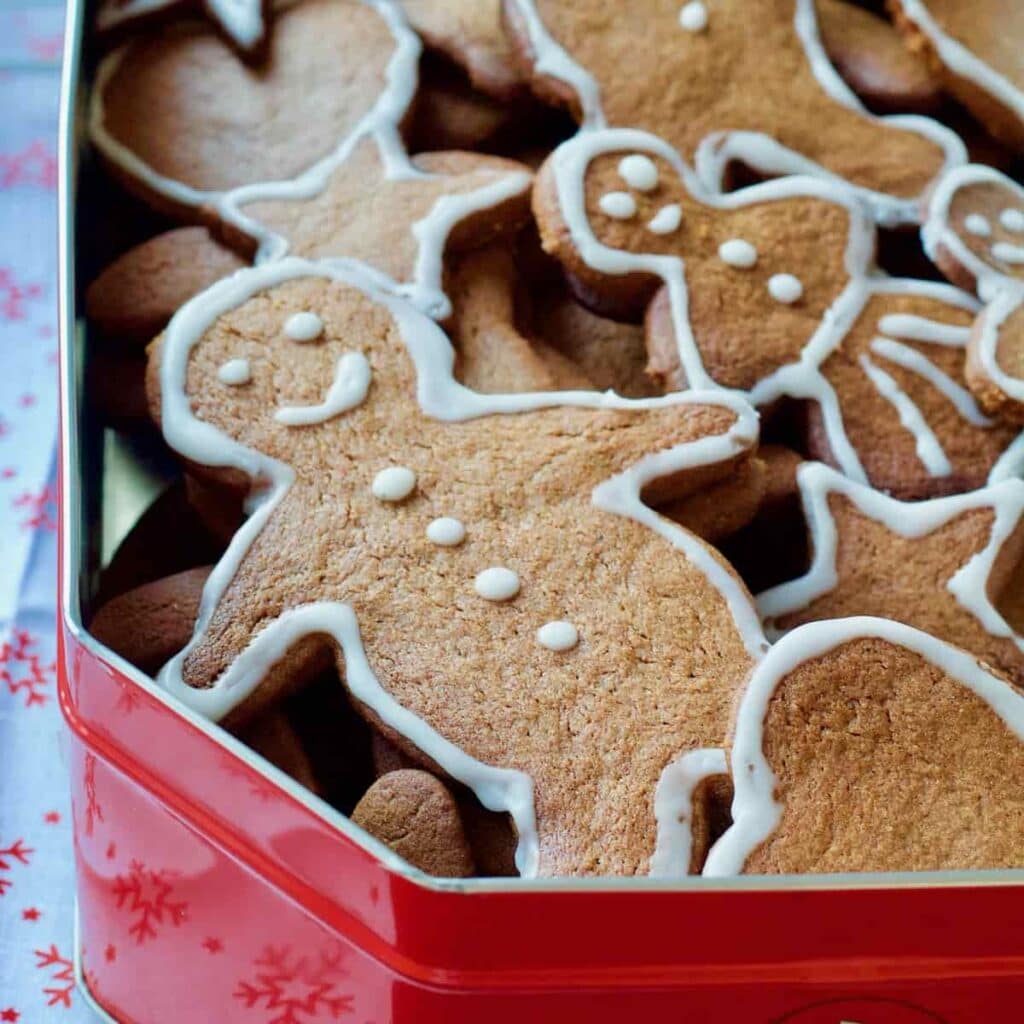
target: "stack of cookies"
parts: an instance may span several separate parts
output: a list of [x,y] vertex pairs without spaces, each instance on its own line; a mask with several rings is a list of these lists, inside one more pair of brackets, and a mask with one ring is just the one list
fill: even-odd
[[139,521],[103,573],[91,631],[193,710],[219,722],[420,869],[440,876],[710,875],[1024,867],[1024,188],[1024,6],[1002,1],[890,0],[888,14],[845,0],[299,0],[270,7],[259,0],[103,0],[89,129],[103,184],[103,234],[113,258],[88,288],[90,398],[108,427],[160,436],[181,476]]

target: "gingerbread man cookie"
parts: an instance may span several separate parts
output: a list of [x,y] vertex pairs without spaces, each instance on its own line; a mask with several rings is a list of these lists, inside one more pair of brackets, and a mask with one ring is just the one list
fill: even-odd
[[[935,122],[914,115],[880,119],[869,114],[830,64],[820,41],[814,0],[722,0],[713,4],[647,0],[623,12],[601,0],[564,4],[554,0],[505,0],[506,17],[532,75],[532,85],[541,97],[570,107],[588,131],[608,126],[641,129],[662,137],[684,160],[692,160],[706,189],[720,192],[728,165],[737,161],[768,177],[803,172],[849,183],[867,201],[880,223],[917,222],[917,200],[946,166],[963,163],[967,155],[958,137]],[[623,58],[625,54],[644,55],[643,61]]]
[[1019,427],[1024,425],[1024,283],[1018,286],[1003,288],[982,312],[976,321],[967,353],[966,376],[969,386],[980,404],[987,412]]
[[966,106],[993,135],[1018,149],[1024,145],[1024,60],[1021,56],[1020,41],[1024,36],[1024,9],[1018,4],[1001,0],[972,0],[971,4],[957,0],[886,0],[907,35],[912,48],[925,54],[947,90]]
[[1007,868],[1022,866],[1024,852],[1024,696],[1006,681],[989,673],[972,655],[906,625],[879,618],[856,618],[808,624],[783,637],[755,669],[738,709],[729,757],[734,787],[733,824],[710,850],[703,873],[711,877],[734,875]]
[[842,189],[807,177],[768,182],[724,196],[707,193],[670,145],[639,131],[609,130],[582,134],[559,147],[542,170],[533,200],[545,248],[559,258],[584,290],[621,308],[643,309],[655,288],[662,288],[646,312],[650,366],[672,388],[720,386],[743,392],[757,407],[769,407],[784,397],[809,404],[803,442],[809,455],[834,464],[852,478],[909,499],[972,490],[1008,467],[1001,459],[1017,434],[983,416],[963,383],[963,359],[977,305],[969,296],[945,284],[887,277],[874,269],[875,227]]
[[797,474],[814,558],[807,574],[758,595],[758,608],[772,630],[786,631],[805,622],[865,614],[881,615],[916,627],[969,651],[1019,684],[1024,683],[1024,637],[1017,636],[995,608],[1024,557],[1024,481],[1012,479],[963,495],[906,504],[854,482],[821,464],[802,465]]
[[737,690],[766,643],[746,588],[711,548],[648,507],[694,491],[751,457],[757,420],[747,404],[720,391],[634,401],[585,391],[482,396],[453,381],[453,350],[441,330],[406,303],[378,289],[358,267],[286,260],[236,274],[181,309],[156,349],[163,432],[171,447],[191,462],[245,475],[252,481],[251,514],[209,580],[194,640],[160,673],[163,686],[204,714],[234,720],[266,703],[288,680],[296,644],[333,648],[350,694],[369,719],[475,792],[487,808],[511,813],[518,835],[517,861],[523,874],[686,873],[690,857],[670,801],[657,795],[662,772],[690,750],[721,745]]

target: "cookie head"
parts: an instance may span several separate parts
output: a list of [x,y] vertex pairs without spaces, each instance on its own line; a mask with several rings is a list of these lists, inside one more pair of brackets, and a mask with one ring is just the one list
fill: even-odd
[[950,172],[939,182],[929,200],[923,238],[929,255],[950,279],[965,288],[977,291],[983,301],[993,297],[996,291],[1007,285],[1024,282],[1024,188],[999,171],[980,165],[971,165]]
[[922,632],[883,619],[857,618],[805,625],[779,642],[753,675],[738,711],[731,756],[734,824],[709,853],[705,875],[980,869],[1020,867],[1024,837],[1024,801],[1018,781],[1024,780],[1024,697],[1007,682],[989,673],[975,658]]

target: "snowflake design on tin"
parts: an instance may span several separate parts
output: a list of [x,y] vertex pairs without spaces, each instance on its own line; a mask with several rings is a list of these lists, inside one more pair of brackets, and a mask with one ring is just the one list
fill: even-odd
[[[15,863],[25,866],[29,865],[30,858],[34,850],[26,847],[23,839],[19,839],[5,847],[0,847],[0,872],[9,872]],[[13,887],[13,881],[0,875],[0,896],[2,896]]]
[[172,899],[174,873],[167,870],[150,870],[139,860],[132,860],[128,873],[118,875],[113,882],[112,890],[118,909],[127,911],[132,917],[129,933],[139,945],[157,936],[159,928],[168,922],[176,928],[187,918],[187,902]]
[[248,1009],[258,1008],[268,1013],[266,1024],[302,1024],[315,1020],[334,1020],[353,1011],[353,996],[339,991],[337,985],[348,974],[341,966],[341,950],[323,950],[315,957],[293,954],[285,947],[267,946],[253,964],[254,971],[252,980],[240,980],[233,995]]
[[56,945],[52,944],[47,950],[35,950],[34,953],[37,958],[36,968],[50,971],[50,985],[43,987],[42,991],[47,997],[47,1006],[60,1005],[70,1010],[75,983],[73,962],[61,955]]
[[90,753],[86,753],[84,761],[84,767],[83,786],[86,798],[86,803],[84,828],[86,836],[93,836],[96,821],[104,821],[102,808],[98,801],[96,789],[96,756]]
[[50,682],[56,669],[55,662],[44,663],[35,649],[36,641],[28,631],[20,630],[13,633],[13,642],[0,643],[0,683],[5,683],[11,695],[25,694],[25,707],[45,705],[49,695],[42,691]]

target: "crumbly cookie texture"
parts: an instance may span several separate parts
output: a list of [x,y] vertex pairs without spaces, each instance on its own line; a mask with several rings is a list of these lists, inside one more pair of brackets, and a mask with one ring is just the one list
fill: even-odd
[[[716,553],[683,529],[642,508],[691,493],[752,451],[757,430],[749,408],[723,394],[677,396],[636,404],[588,392],[483,397],[453,383],[449,342],[430,321],[344,278],[296,263],[242,273],[181,314],[154,353],[165,436],[187,459],[248,465],[250,474],[278,479],[274,499],[246,527],[247,546],[235,543],[231,567],[220,566],[197,637],[161,676],[165,685],[209,714],[249,713],[289,683],[294,645],[332,637],[344,662],[346,684],[372,721],[385,722],[412,747],[516,817],[522,869],[528,874],[646,873],[674,819],[658,817],[655,794],[662,771],[688,749],[720,745],[737,690],[764,641],[743,586]],[[313,312],[323,326],[315,342],[292,339],[286,326],[298,312]],[[236,358],[249,360],[246,384],[224,384],[219,369]],[[688,856],[662,851],[669,870],[685,872]],[[195,334],[204,306],[223,310]]]

